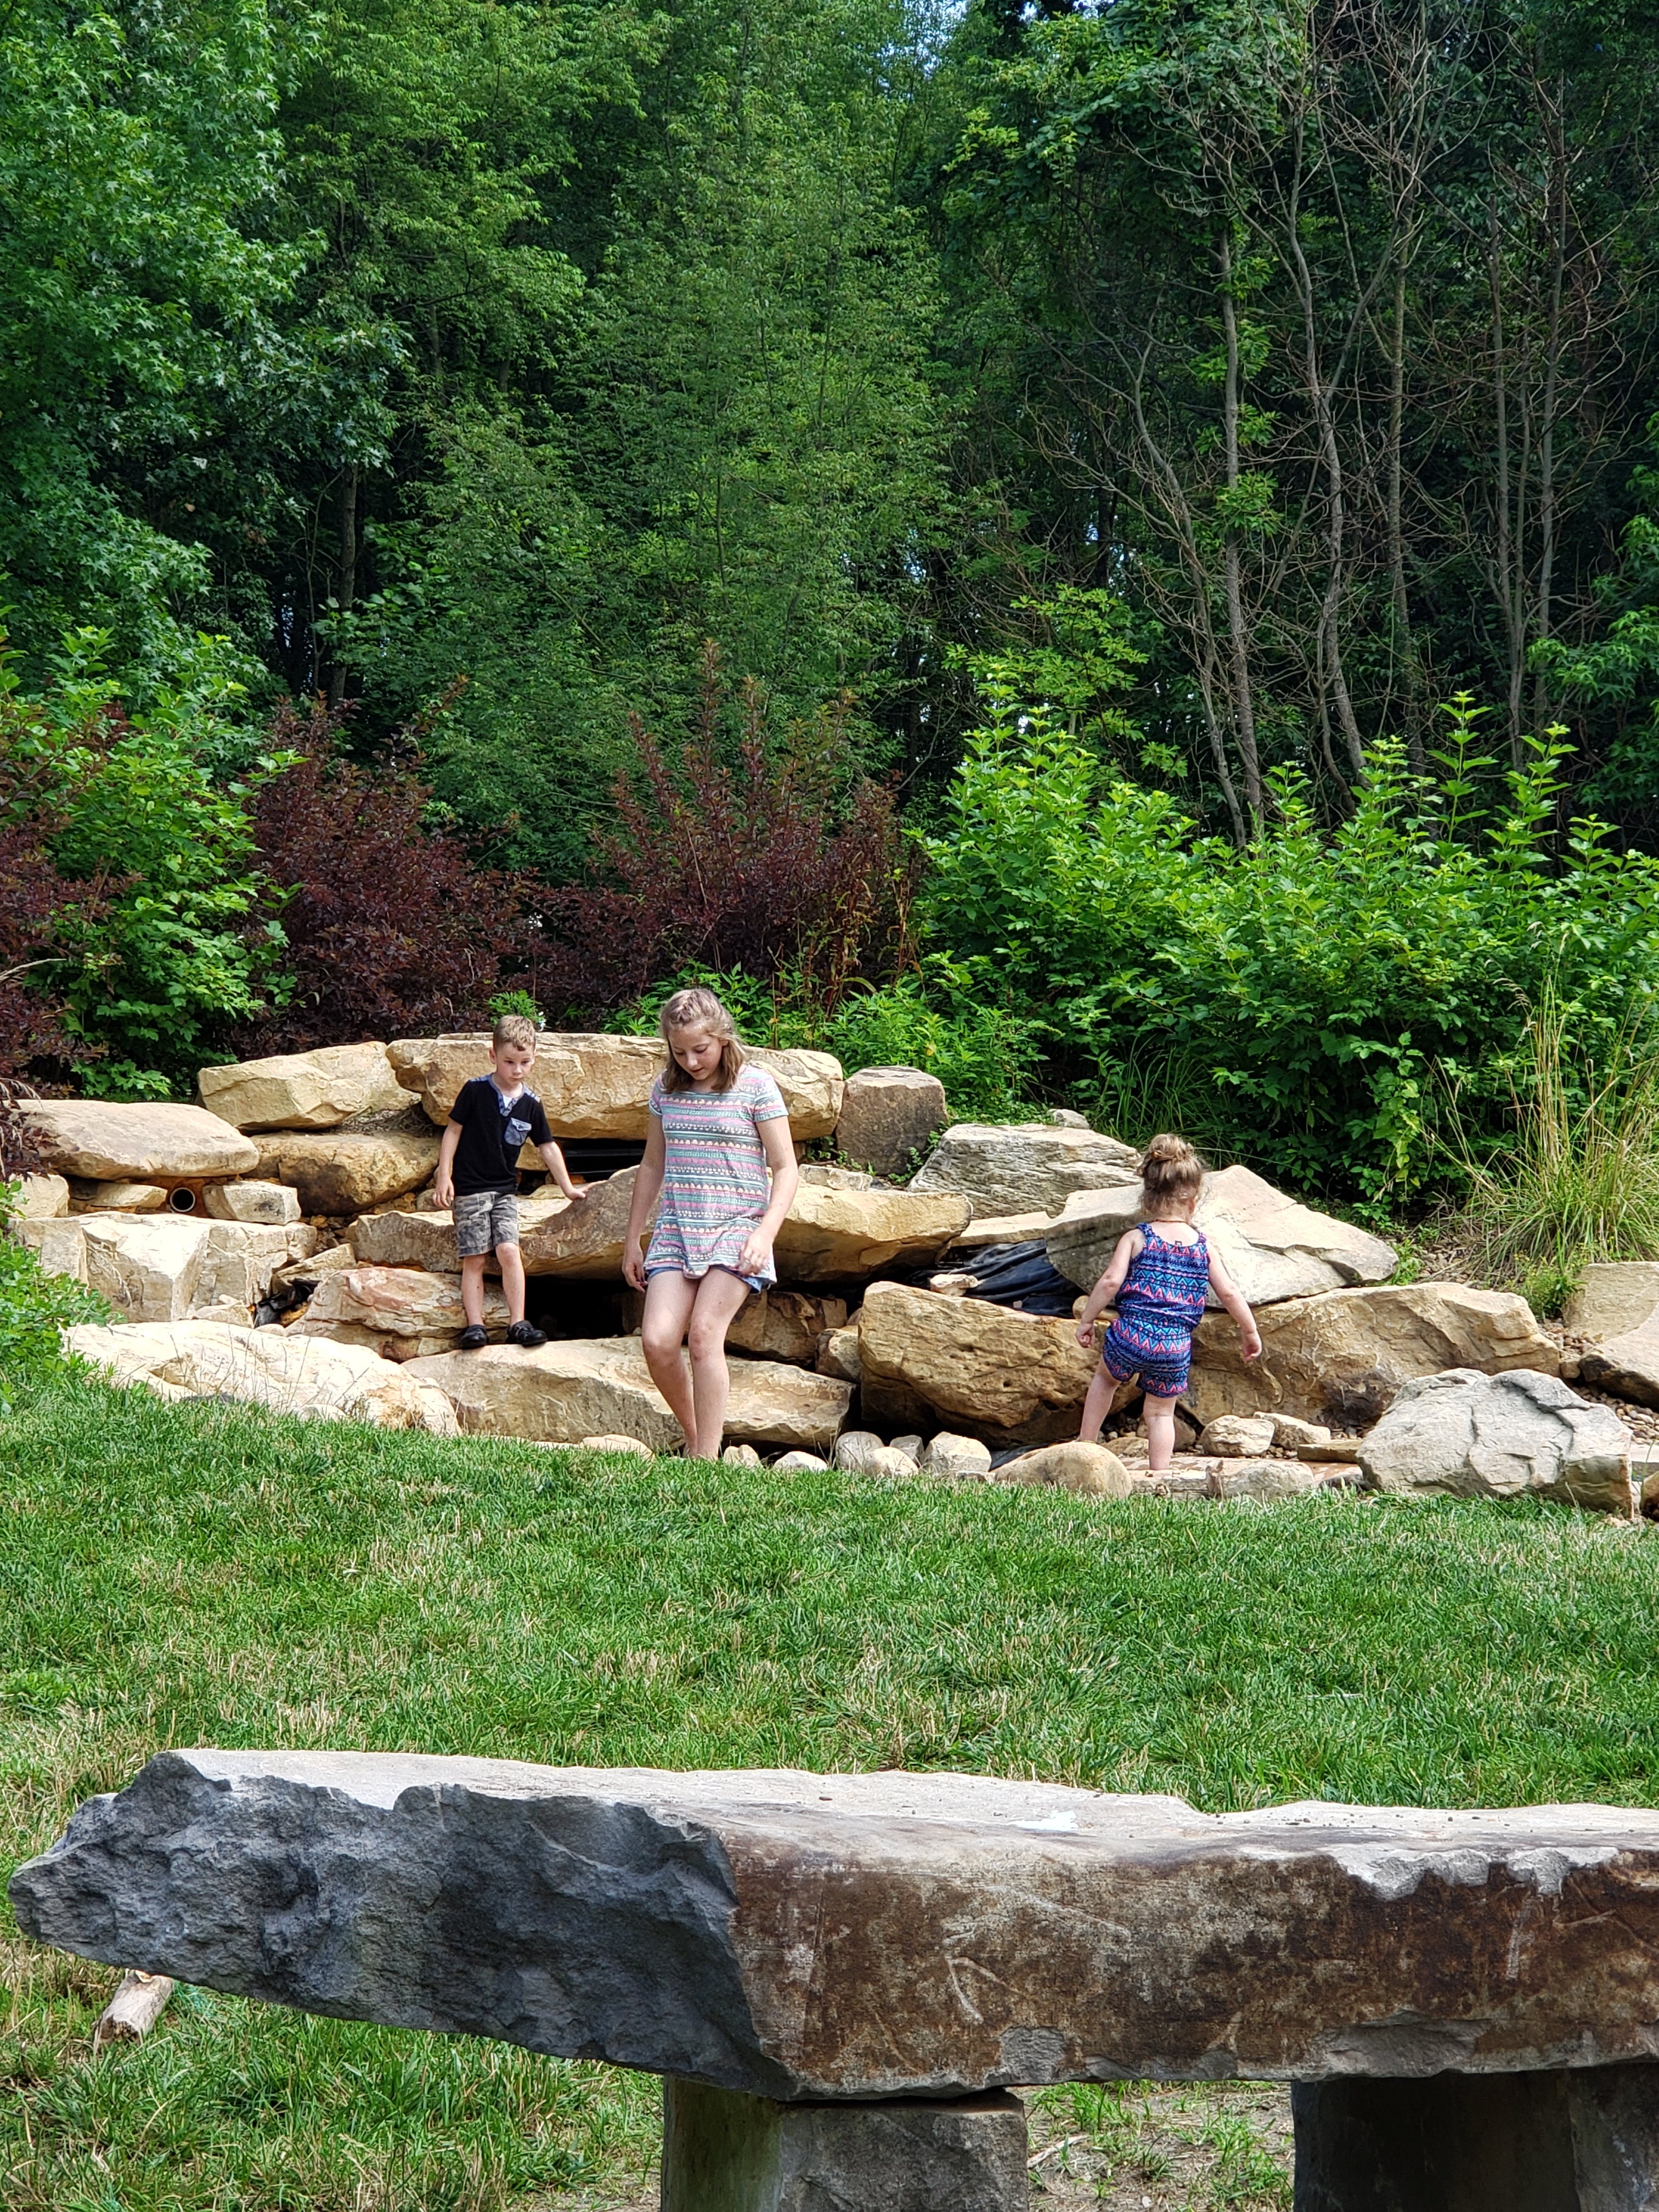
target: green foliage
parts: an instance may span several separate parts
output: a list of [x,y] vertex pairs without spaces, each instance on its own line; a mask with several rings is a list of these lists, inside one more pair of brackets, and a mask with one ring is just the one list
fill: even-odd
[[10,1413],[19,1385],[41,1382],[63,1370],[60,1330],[84,1323],[106,1322],[112,1317],[103,1296],[70,1277],[44,1273],[34,1254],[6,1233],[17,1206],[20,1187],[15,1182],[0,1182],[0,1413]]
[[1541,739],[1487,805],[1480,796],[1493,764],[1476,750],[1475,712],[1465,700],[1452,707],[1438,781],[1411,775],[1397,745],[1377,746],[1350,817],[1326,836],[1296,775],[1274,777],[1274,821],[1244,850],[1201,836],[1169,796],[1102,776],[1097,760],[1040,713],[1000,712],[973,738],[949,798],[945,834],[932,839],[925,918],[963,975],[1043,1027],[1060,1066],[1108,1102],[1158,1099],[1156,1114],[1302,1188],[1408,1194],[1436,1170],[1431,1069],[1461,1085],[1465,1112],[1502,1121],[1501,1072],[1546,981],[1574,1001],[1585,1031],[1607,1039],[1659,983],[1659,862],[1610,850],[1602,825],[1579,819],[1553,853],[1564,747]]
[[608,1026],[625,1035],[654,1031],[661,1005],[676,991],[698,983],[714,989],[731,1009],[744,1041],[763,1048],[811,1048],[830,1052],[849,1069],[874,1066],[914,1066],[937,1076],[944,1085],[951,1120],[1017,1118],[1030,1091],[1041,1052],[1037,1024],[1007,1007],[975,996],[970,977],[943,957],[928,960],[924,975],[908,972],[884,988],[854,989],[830,1008],[817,1000],[799,978],[784,976],[775,984],[745,975],[688,967],[615,1016]]
[[1467,1183],[1458,1231],[1484,1280],[1520,1284],[1536,1311],[1557,1314],[1589,1262],[1659,1258],[1659,1043],[1649,1006],[1626,1024],[1597,1029],[1547,985],[1502,1073],[1510,1090],[1509,1115],[1497,1136],[1466,1128],[1457,1098],[1451,1100],[1446,1138]]
[[84,902],[72,902],[57,917],[53,957],[45,972],[70,1009],[71,1026],[88,1048],[88,1075],[99,1095],[129,1097],[167,1096],[173,1084],[190,1081],[220,1027],[262,1010],[264,988],[276,981],[283,936],[275,920],[258,920],[264,899],[246,803],[258,783],[280,772],[293,756],[260,754],[241,722],[242,688],[228,668],[222,641],[203,640],[175,678],[158,681],[143,711],[125,713],[119,684],[106,672],[108,632],[80,631],[57,660],[52,687],[34,703],[29,732],[44,788],[63,814],[52,856],[64,875],[85,885]]
[[65,628],[90,621],[110,625],[135,681],[163,666],[180,642],[177,602],[205,593],[210,575],[195,518],[210,446],[273,380],[302,381],[270,320],[298,267],[295,255],[256,234],[276,181],[280,146],[271,125],[281,67],[279,15],[257,0],[187,0],[159,10],[124,0],[70,13],[37,0],[19,0],[0,23],[0,571],[9,572],[14,633],[36,667]]

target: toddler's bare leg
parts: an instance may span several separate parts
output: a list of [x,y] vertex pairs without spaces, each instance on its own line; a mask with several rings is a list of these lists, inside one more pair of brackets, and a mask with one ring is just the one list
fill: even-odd
[[1097,1443],[1103,1424],[1110,1410],[1119,1384],[1103,1365],[1097,1362],[1085,1400],[1079,1431],[1079,1441]]
[[689,1331],[696,1422],[695,1456],[716,1460],[720,1452],[730,1382],[724,1344],[730,1322],[750,1293],[739,1276],[712,1268],[698,1289]]
[[1149,1443],[1149,1470],[1154,1473],[1169,1469],[1173,1455],[1175,1440],[1175,1399],[1155,1396],[1149,1392],[1144,1397],[1143,1408]]
[[461,1261],[461,1296],[465,1322],[471,1326],[482,1326],[483,1318],[484,1275],[487,1255],[465,1256]]
[[693,1449],[696,1427],[691,1381],[681,1349],[700,1285],[670,1269],[653,1275],[647,1282],[641,1333],[647,1364],[653,1380],[681,1425],[688,1453]]
[[516,1244],[501,1244],[496,1247],[495,1255],[501,1272],[503,1291],[508,1305],[510,1323],[523,1321],[526,1310],[526,1280],[520,1247]]

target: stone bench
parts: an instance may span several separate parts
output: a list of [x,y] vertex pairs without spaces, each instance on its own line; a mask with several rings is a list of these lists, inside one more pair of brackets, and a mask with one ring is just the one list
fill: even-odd
[[666,2076],[663,2204],[676,2212],[1017,2212],[1026,2191],[1024,2114],[1009,2088],[1074,2080],[1261,2078],[1294,2083],[1297,2212],[1654,2212],[1659,2192],[1659,1814],[1581,1806],[1458,1814],[1310,1803],[1211,1818],[1178,1801],[945,1774],[673,1773],[396,1755],[204,1750],[161,1753],[120,1795],[88,1801],[55,1848],[17,1869],[9,1894],[27,1933],[78,1954],[319,2014],[505,2040],[549,2054],[600,2059]]

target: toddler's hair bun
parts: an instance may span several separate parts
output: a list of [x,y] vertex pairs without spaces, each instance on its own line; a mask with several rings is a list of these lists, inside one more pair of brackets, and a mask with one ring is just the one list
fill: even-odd
[[1206,1168],[1199,1154],[1187,1139],[1171,1132],[1156,1135],[1145,1148],[1141,1161],[1144,1200],[1150,1206],[1162,1200],[1175,1200],[1182,1201],[1195,1195],[1201,1187]]

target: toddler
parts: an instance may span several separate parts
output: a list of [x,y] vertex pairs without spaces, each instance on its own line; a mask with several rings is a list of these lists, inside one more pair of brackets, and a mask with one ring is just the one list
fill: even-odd
[[1091,1346],[1097,1315],[1114,1302],[1117,1311],[1104,1337],[1100,1363],[1086,1395],[1079,1434],[1083,1441],[1096,1442],[1119,1383],[1138,1379],[1142,1386],[1151,1471],[1168,1469],[1174,1449],[1174,1407],[1188,1382],[1193,1337],[1212,1291],[1240,1327],[1244,1359],[1256,1358],[1262,1346],[1250,1308],[1191,1220],[1202,1188],[1203,1164],[1191,1146],[1176,1135],[1159,1134],[1148,1145],[1142,1160],[1144,1223],[1119,1240],[1110,1265],[1094,1286],[1078,1320],[1078,1341]]

